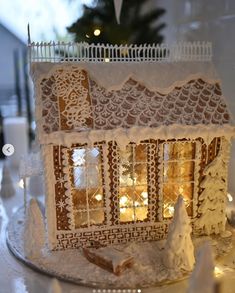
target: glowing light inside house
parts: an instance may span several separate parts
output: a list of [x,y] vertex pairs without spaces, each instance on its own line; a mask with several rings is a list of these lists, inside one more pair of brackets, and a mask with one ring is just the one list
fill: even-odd
[[101,194],[97,194],[96,193],[95,198],[97,201],[101,201],[102,199],[102,195]]
[[106,62],[110,62],[110,59],[109,58],[105,58],[104,61]]
[[179,189],[180,194],[183,194],[184,190],[185,189],[181,186]]
[[168,209],[170,214],[173,215],[174,213],[174,207],[173,206],[169,206]]
[[136,207],[140,206],[140,204],[137,200],[136,202],[135,200],[134,205]]
[[148,197],[148,193],[145,191],[144,190],[141,194],[141,196],[145,199],[149,198]]
[[217,266],[215,266],[214,270],[214,274],[217,278],[218,277],[224,274],[224,271],[220,268]]
[[121,206],[125,206],[127,204],[128,200],[129,199],[125,196],[122,196],[120,199],[120,204]]
[[124,214],[126,212],[126,208],[120,208],[120,213]]
[[232,202],[233,200],[233,198],[231,194],[229,193],[227,193],[227,197],[229,202]]
[[144,205],[148,206],[146,205],[148,205],[148,199],[146,199],[143,201]]
[[172,215],[173,217],[174,211],[174,205],[172,204],[164,204],[164,208],[165,214],[169,214],[167,215],[171,217]]
[[99,29],[95,29],[93,33],[94,33],[95,36],[99,36],[101,32],[101,30]]

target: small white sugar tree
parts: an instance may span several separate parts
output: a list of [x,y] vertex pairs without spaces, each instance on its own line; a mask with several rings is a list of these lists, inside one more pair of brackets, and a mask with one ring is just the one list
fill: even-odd
[[192,271],[195,260],[194,255],[194,248],[191,237],[192,228],[191,226],[190,219],[188,216],[184,202],[183,197],[179,196],[174,208],[174,215],[171,223],[169,227],[169,230],[165,246],[163,253],[163,263],[168,269],[177,270]]
[[59,281],[55,278],[53,278],[50,284],[49,290],[48,293],[62,293],[62,291]]
[[206,242],[199,248],[194,269],[191,275],[189,280],[189,284],[188,293],[196,293],[200,292],[207,293],[213,293],[214,291],[215,286],[214,269],[214,262],[213,258],[211,244],[210,246],[208,242]]
[[45,231],[44,218],[41,211],[37,200],[35,199],[31,199],[27,210],[25,218],[24,235],[24,248],[25,256],[30,259],[40,257],[43,248],[45,244]]
[[2,172],[1,189],[0,193],[2,198],[3,197],[6,198],[14,195],[15,194],[15,190],[13,182],[9,168],[6,163],[4,163]]
[[227,176],[227,165],[226,160],[224,154],[221,149],[220,152],[216,158],[205,168],[204,173],[205,176],[200,185],[203,190],[199,197],[200,205],[198,209],[200,216],[195,222],[195,229],[207,235],[209,235],[213,233],[218,234],[225,231],[226,217],[225,218],[226,198],[226,194],[227,184],[226,180]]

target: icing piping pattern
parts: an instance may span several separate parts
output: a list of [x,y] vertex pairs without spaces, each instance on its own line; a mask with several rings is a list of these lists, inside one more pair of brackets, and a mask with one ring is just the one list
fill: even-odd
[[50,133],[62,130],[73,130],[82,131],[87,128],[99,130],[103,130],[112,129],[120,127],[125,128],[130,128],[134,126],[157,127],[164,125],[180,124],[185,125],[212,124],[221,125],[230,123],[230,115],[221,92],[220,85],[216,82],[210,83],[198,77],[189,81],[187,80],[183,85],[181,80],[168,92],[166,91],[150,90],[141,83],[131,78],[126,81],[121,89],[117,90],[108,90],[101,86],[93,80],[89,78],[86,71],[76,66],[57,67],[46,77],[42,77],[38,90],[41,95],[41,101],[39,101],[41,107],[41,111],[37,117],[40,121],[38,125],[44,133]]
[[161,125],[180,124],[186,125],[205,124],[217,124],[221,125],[229,122],[229,114],[221,97],[221,91],[218,84],[209,84],[201,79],[189,81],[181,87],[175,87],[170,93],[165,94],[155,91],[150,91],[143,85],[133,79],[129,79],[124,85],[122,89],[117,91],[108,91],[101,87],[93,81],[90,80],[92,101],[94,109],[94,129],[111,129],[119,127],[128,128],[135,126],[140,126],[157,127]]

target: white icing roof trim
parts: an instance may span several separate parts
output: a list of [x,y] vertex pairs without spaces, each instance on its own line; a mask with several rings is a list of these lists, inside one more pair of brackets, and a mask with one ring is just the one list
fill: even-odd
[[90,78],[96,82],[101,86],[108,90],[118,90],[122,88],[126,81],[130,78],[132,78],[140,83],[145,85],[149,90],[158,91],[164,94],[168,93],[173,90],[175,86],[181,86],[187,82],[194,79],[201,78],[205,81],[212,84],[218,82],[219,82],[218,76],[212,62],[195,62],[162,63],[151,63],[146,62],[138,63],[87,63],[83,62],[77,63],[63,63],[65,64],[57,63],[32,63],[31,68],[31,72],[32,78],[40,83],[41,80],[46,77],[50,77],[55,70],[61,68],[67,68],[73,66],[73,65],[87,71]]
[[220,125],[202,125],[202,124],[193,126],[173,124],[174,125],[162,126],[156,128],[144,127],[133,127],[128,129],[120,128],[109,130],[91,130],[80,132],[72,132],[60,131],[49,134],[41,134],[40,139],[40,144],[48,144],[63,145],[69,147],[75,143],[86,143],[91,146],[96,142],[105,141],[116,141],[120,148],[124,149],[126,145],[130,142],[138,143],[143,140],[152,139],[160,139],[164,140],[173,139],[180,139],[184,138],[189,139],[195,139],[201,137],[207,145],[212,141],[214,137],[224,137],[229,140],[235,136],[235,127],[228,124]]

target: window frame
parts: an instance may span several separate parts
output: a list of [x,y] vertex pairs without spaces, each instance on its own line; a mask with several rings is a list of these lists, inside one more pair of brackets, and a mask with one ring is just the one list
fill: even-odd
[[[158,171],[157,166],[158,154],[157,150],[158,150],[158,140],[143,140],[139,144],[131,143],[128,144],[137,145],[143,144],[147,145],[147,180],[146,185],[147,183],[148,200],[147,211],[147,215],[146,219],[142,220],[127,221],[123,222],[120,219],[119,191],[120,183],[119,184],[120,176],[119,172],[120,166],[120,160],[119,149],[116,143],[114,142],[111,143],[109,148],[110,156],[116,163],[113,169],[117,170],[109,170],[111,173],[111,178],[113,177],[113,173],[116,173],[117,177],[115,181],[119,181],[110,185],[111,190],[112,190],[110,199],[113,203],[111,211],[112,215],[112,226],[140,223],[152,223],[156,222],[158,206],[158,201],[156,195],[158,191],[157,180],[157,175],[156,175]],[[150,159],[150,156],[152,156],[152,159],[149,165],[148,162]],[[152,174],[151,185],[150,180]],[[109,160],[110,164],[113,163]],[[113,151],[115,148],[115,152]]]
[[[100,142],[95,144],[94,145],[94,146],[89,148],[87,144],[74,144],[69,150],[69,177],[71,192],[71,198],[73,209],[74,229],[77,230],[89,228],[93,227],[97,227],[106,226],[107,224],[107,219],[106,196],[105,179],[104,170],[103,149],[104,143]],[[100,168],[99,176],[101,176],[101,180],[102,182],[101,186],[96,188],[102,188],[102,195],[103,207],[101,208],[90,208],[89,200],[88,195],[88,191],[87,184],[85,189],[86,195],[86,207],[85,209],[81,209],[77,208],[74,204],[73,193],[71,191],[76,190],[74,180],[74,175],[73,170],[78,166],[74,166],[72,157],[73,155],[73,151],[76,149],[84,149],[86,154],[88,149],[94,149],[96,148],[100,149],[99,150],[100,160],[100,167],[98,163],[98,165]],[[90,219],[90,212],[93,211],[101,211],[102,209],[103,213],[104,219],[102,223],[91,223]],[[79,212],[86,213],[87,224],[78,226],[76,226],[75,221],[75,214]],[[88,166],[97,165],[95,164],[89,164],[85,163],[84,167],[85,171]]]
[[159,158],[160,156],[159,166],[162,175],[160,180],[159,181],[159,200],[161,205],[162,205],[161,209],[161,213],[159,213],[159,221],[167,221],[173,218],[173,214],[172,217],[164,217],[164,195],[163,190],[164,180],[163,176],[164,168],[164,144],[171,144],[183,142],[187,143],[188,142],[195,143],[195,152],[194,159],[189,159],[184,161],[192,161],[194,162],[193,173],[193,179],[194,180],[181,182],[182,185],[182,183],[187,184],[185,183],[193,184],[192,192],[191,205],[191,211],[192,209],[191,215],[189,215],[190,218],[194,218],[197,214],[197,197],[199,189],[200,168],[201,160],[201,155],[202,143],[200,139],[179,139],[175,140],[171,139],[173,140],[165,140],[160,142],[159,145]]

